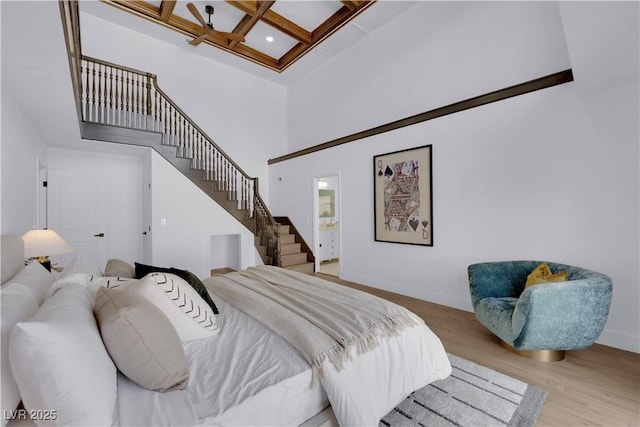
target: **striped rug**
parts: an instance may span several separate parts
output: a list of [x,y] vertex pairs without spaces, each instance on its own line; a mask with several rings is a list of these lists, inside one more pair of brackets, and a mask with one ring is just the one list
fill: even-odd
[[428,427],[451,426],[473,427],[496,426],[517,426],[522,427],[534,425],[547,395],[546,391],[453,355],[448,354],[453,368],[452,374],[446,379],[432,383],[414,392],[381,420],[380,426],[424,426]]

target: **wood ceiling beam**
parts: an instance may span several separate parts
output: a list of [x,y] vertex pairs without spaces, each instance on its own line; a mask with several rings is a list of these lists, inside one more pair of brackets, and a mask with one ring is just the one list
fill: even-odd
[[247,14],[254,16],[259,14],[258,11],[258,1],[242,1],[226,0],[227,3],[233,6]]
[[353,14],[352,10],[345,6],[344,6],[326,20],[315,29],[312,34],[313,41],[321,40],[323,39],[339,28],[346,23]]
[[152,4],[144,1],[128,0],[104,0],[104,2],[115,6],[130,12],[136,12],[156,19],[160,19],[160,9]]
[[262,19],[265,23],[295,39],[304,43],[309,44],[312,42],[312,37],[311,33],[288,19],[271,10],[267,10],[262,17]]
[[276,71],[280,71],[280,65],[277,60],[268,55],[267,55],[248,46],[243,44],[237,45],[236,52],[256,62],[266,66]]
[[[246,36],[248,33],[259,20],[257,16],[248,14],[245,14],[239,23],[235,27],[232,32]],[[229,49],[234,49],[240,42],[236,40],[232,40],[229,45]]]
[[341,0],[342,3],[350,9],[352,10],[356,10],[358,8],[357,4],[353,1],[349,0]]
[[[298,41],[298,43],[281,57],[277,59],[237,41],[231,41],[223,37],[212,35],[202,42],[211,45],[232,53],[276,71],[281,72],[325,39],[375,2],[377,0],[340,0],[343,5],[340,9],[311,32],[303,28],[271,9],[276,0],[226,0],[227,3],[244,12],[245,15],[232,32],[246,36],[257,23],[261,21],[284,33]],[[177,31],[191,38],[199,37],[203,32],[202,26],[192,21],[173,14],[178,0],[162,0],[159,7],[148,1],[136,0],[101,0],[106,3],[128,12]]]
[[164,0],[161,2],[160,11],[160,20],[163,22],[167,23],[173,13],[173,11],[176,5],[176,0]]
[[312,47],[306,43],[299,42],[298,44],[284,54],[279,60],[279,64],[281,69],[285,69],[287,67],[292,63],[298,59]]
[[[245,11],[245,15],[242,19],[236,26],[232,32],[246,36],[251,29],[260,21],[260,17],[275,3],[275,0],[272,1],[268,1],[254,2],[250,2],[254,5],[248,5],[248,7]],[[229,49],[235,50],[239,43],[238,41],[231,41],[229,45]],[[227,1],[228,3],[238,7],[231,1]],[[252,11],[251,13],[247,13],[247,11]]]
[[263,1],[259,2],[253,1],[235,1],[227,0],[227,2],[244,12],[257,18],[265,23],[297,40],[307,44],[311,44],[311,33],[288,19],[269,9],[276,1]]

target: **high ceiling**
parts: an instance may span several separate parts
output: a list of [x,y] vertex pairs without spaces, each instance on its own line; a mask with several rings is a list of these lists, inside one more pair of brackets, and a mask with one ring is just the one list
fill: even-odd
[[[103,2],[181,33],[191,38],[191,43],[201,49],[217,48],[261,65],[277,72],[281,72],[373,4],[375,0],[359,1],[355,0],[307,1],[270,0],[262,1],[248,0],[234,1],[230,0],[186,1],[166,0],[158,1],[107,0]],[[210,25],[206,33],[204,25]]]

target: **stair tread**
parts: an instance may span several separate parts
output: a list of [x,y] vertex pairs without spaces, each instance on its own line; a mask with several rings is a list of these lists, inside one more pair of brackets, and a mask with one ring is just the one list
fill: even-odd
[[300,253],[288,254],[280,254],[280,260],[281,266],[286,267],[297,264],[305,263],[307,260],[307,252],[298,252]]
[[281,244],[290,244],[295,243],[295,235],[291,234],[287,234],[283,235],[282,234],[278,237],[280,237]]
[[301,243],[281,243],[280,247],[280,251],[281,255],[286,255],[293,254],[302,253],[301,248]]
[[296,264],[288,266],[282,268],[288,269],[293,271],[304,272],[302,273],[312,274],[314,273],[315,267],[314,263],[310,262],[305,262],[307,263]]

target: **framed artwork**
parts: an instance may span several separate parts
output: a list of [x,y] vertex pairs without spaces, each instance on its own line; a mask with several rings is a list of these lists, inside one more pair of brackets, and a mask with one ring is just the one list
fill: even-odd
[[428,145],[415,148],[374,156],[374,218],[375,228],[374,237],[376,241],[433,246],[433,236],[432,173],[432,145]]

